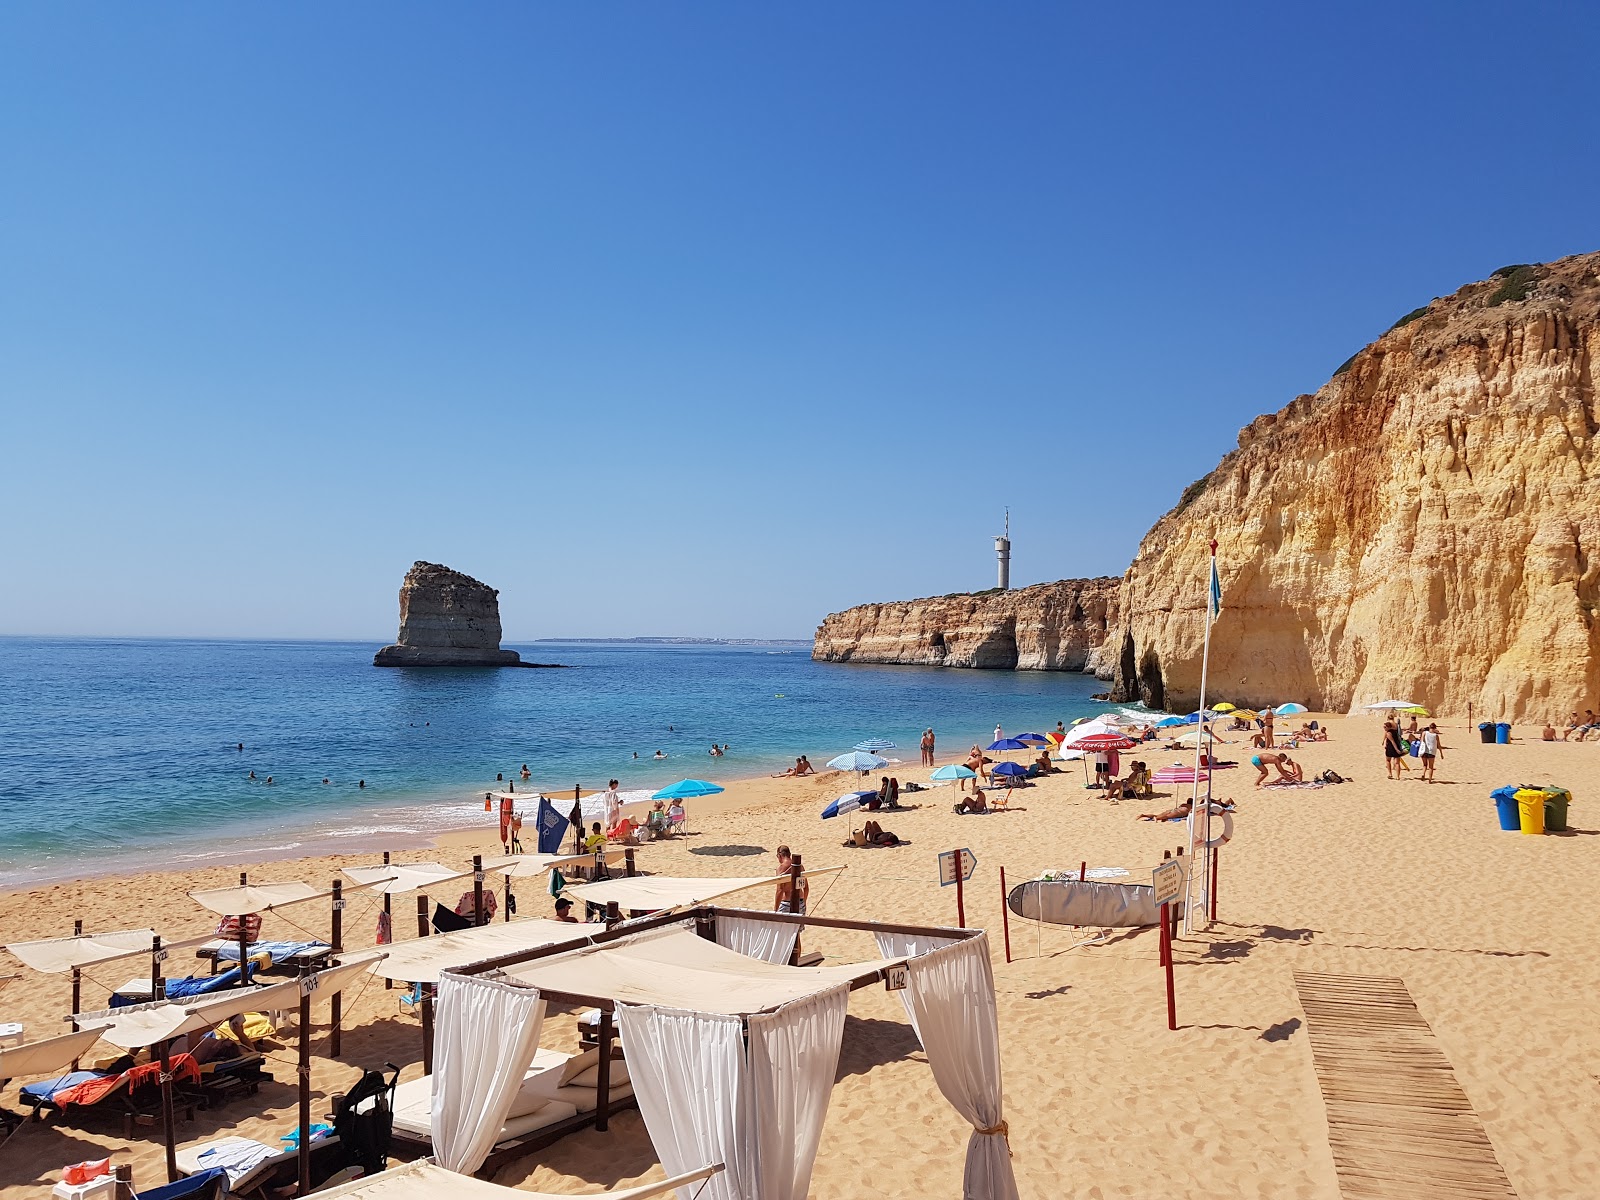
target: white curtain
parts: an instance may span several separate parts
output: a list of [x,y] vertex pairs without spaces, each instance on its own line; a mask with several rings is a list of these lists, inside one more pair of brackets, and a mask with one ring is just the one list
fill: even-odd
[[437,997],[434,1070],[431,1093],[431,1134],[436,1162],[451,1170],[471,1176],[482,1164],[495,1144],[515,1095],[536,1052],[545,1008],[537,990],[445,972],[440,975]]
[[[931,935],[875,932],[875,938],[880,956],[886,959],[916,957],[956,943],[959,939]],[[909,990],[903,990],[899,994],[910,1022],[920,1038],[920,1029]]]
[[[843,985],[748,1019],[748,1049],[741,1018],[644,1006],[616,1005],[617,1022],[638,1106],[663,1167],[669,1176],[721,1162],[727,1171],[711,1179],[700,1194],[708,1200],[805,1200],[837,1068],[849,990]],[[686,1200],[697,1190],[686,1186],[679,1195]]]
[[785,965],[789,962],[799,931],[799,925],[732,916],[720,910],[716,917],[716,940],[719,945],[744,955],[777,965]]
[[982,935],[934,950],[908,961],[909,983],[904,995],[939,1090],[974,1128],[968,1146],[963,1185],[963,1200],[1016,1200],[1017,1193],[1003,1113],[1002,1086],[996,1003],[987,936]]
[[[746,1069],[742,1018],[620,1003],[616,1005],[617,1024],[637,1104],[664,1171],[671,1176],[721,1162],[727,1169],[706,1182],[700,1195],[706,1200],[748,1200],[755,1195],[746,1181],[754,1177],[753,1155],[744,1142],[745,1123],[741,1110]],[[694,1187],[679,1189],[680,1200],[690,1200]]]
[[749,1017],[749,1093],[757,1145],[758,1189],[751,1194],[763,1200],[806,1200],[839,1059],[849,993],[849,985],[840,985],[828,991],[793,1002],[773,1012]]

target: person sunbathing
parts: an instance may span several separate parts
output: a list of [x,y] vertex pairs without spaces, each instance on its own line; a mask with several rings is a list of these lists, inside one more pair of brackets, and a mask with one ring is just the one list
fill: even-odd
[[1107,785],[1106,793],[1108,798],[1114,800],[1121,800],[1142,790],[1147,776],[1147,770],[1143,762],[1135,761],[1132,765],[1128,775],[1122,779],[1112,779]]
[[1192,799],[1184,801],[1176,807],[1160,813],[1150,814],[1139,814],[1137,819],[1143,821],[1166,821],[1187,818],[1192,810]]
[[866,845],[893,846],[899,845],[901,840],[894,833],[884,830],[876,821],[868,821],[862,832]]
[[1038,768],[1038,774],[1046,774],[1050,773],[1054,770],[1048,750],[1040,752],[1039,757],[1035,760],[1033,765]]
[[1298,740],[1324,742],[1328,740],[1328,735],[1326,730],[1314,727],[1310,724],[1303,724],[1295,735]]
[[983,813],[987,811],[987,801],[983,794],[975,789],[973,795],[964,798],[954,806],[953,811],[958,815],[968,813]]

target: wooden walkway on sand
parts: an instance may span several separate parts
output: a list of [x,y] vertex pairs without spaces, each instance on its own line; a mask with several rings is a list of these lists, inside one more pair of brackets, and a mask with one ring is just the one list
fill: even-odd
[[1429,1027],[1400,979],[1296,972],[1294,979],[1305,1015],[1316,1074],[1326,1107],[1330,1143],[1344,1200],[1515,1200],[1515,1194],[1483,1128]]

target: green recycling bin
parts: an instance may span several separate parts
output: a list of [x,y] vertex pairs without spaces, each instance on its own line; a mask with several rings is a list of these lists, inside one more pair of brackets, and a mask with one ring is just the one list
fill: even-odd
[[1571,798],[1568,789],[1554,786],[1546,786],[1544,804],[1545,819],[1544,823],[1546,831],[1559,832],[1567,832],[1567,810]]

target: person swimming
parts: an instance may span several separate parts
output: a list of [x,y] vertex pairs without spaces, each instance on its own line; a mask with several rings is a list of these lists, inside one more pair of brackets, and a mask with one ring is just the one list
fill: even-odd
[[655,759],[665,759],[667,756],[659,748],[652,757]]

